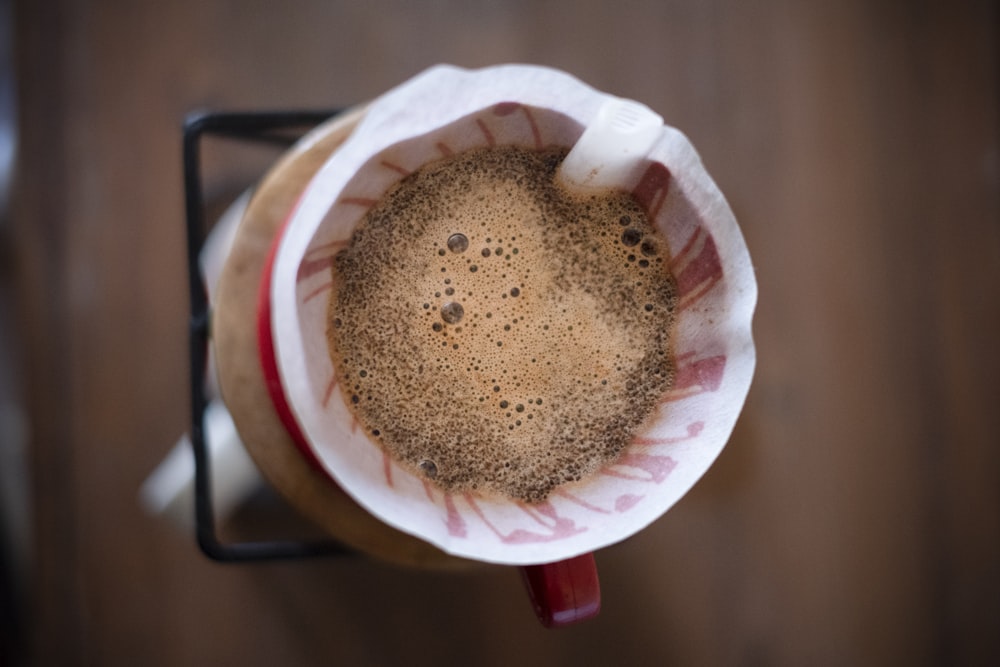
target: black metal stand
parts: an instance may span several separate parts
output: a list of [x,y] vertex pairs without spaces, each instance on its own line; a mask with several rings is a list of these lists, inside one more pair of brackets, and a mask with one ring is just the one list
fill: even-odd
[[247,141],[271,143],[289,146],[306,131],[337,114],[338,110],[323,111],[247,113],[200,113],[189,116],[184,123],[183,140],[183,158],[190,299],[190,378],[192,420],[190,437],[195,459],[195,504],[197,541],[203,552],[212,559],[225,562],[250,562],[348,554],[351,550],[333,541],[317,542],[273,541],[222,543],[217,534],[211,492],[210,459],[205,439],[204,416],[207,405],[205,382],[210,332],[210,315],[208,297],[199,264],[199,256],[208,231],[205,226],[200,154],[201,137],[211,135]]

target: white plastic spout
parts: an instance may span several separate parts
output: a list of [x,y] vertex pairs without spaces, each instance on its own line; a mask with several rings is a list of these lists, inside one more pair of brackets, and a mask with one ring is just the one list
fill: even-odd
[[633,169],[650,151],[662,134],[664,125],[662,117],[638,102],[621,98],[609,97],[563,161],[558,172],[558,178],[565,185],[581,188],[603,188],[619,186],[626,182]]

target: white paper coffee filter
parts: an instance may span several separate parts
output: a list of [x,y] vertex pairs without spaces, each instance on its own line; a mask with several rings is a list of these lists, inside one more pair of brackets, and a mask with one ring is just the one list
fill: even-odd
[[485,145],[572,146],[608,97],[564,73],[542,67],[511,65],[472,71],[443,66],[432,68],[373,102],[360,126],[311,181],[289,221],[275,261],[271,295],[275,350],[283,386],[294,414],[318,459],[339,485],[376,516],[455,555],[496,563],[527,564],[561,560],[620,541],[647,526],[681,498],[714,461],[729,437],[748,390],[755,362],[750,326],[757,290],[747,250],[731,211],[686,138],[668,127],[649,155],[620,186],[633,192],[669,241],[672,267],[681,296],[676,338],[677,378],[649,431],[636,438],[617,461],[586,480],[557,488],[543,504],[487,499],[472,493],[448,494],[391,461],[355,422],[342,397],[327,349],[326,328],[331,262],[369,207],[406,174],[442,156]]

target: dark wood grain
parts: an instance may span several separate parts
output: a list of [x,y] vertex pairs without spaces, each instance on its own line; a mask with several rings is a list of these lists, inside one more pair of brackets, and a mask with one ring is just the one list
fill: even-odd
[[[265,11],[236,1],[141,3],[54,0],[16,5],[21,131],[13,239],[32,438],[35,542],[30,582],[29,654],[38,665],[343,664],[996,664],[1000,658],[1000,356],[1000,107],[996,2],[741,3],[737,2],[300,2]],[[339,106],[363,101],[437,62],[476,66],[512,60],[560,66],[600,89],[644,101],[689,135],[740,218],[759,278],[758,375],[731,443],[700,484],[671,512],[638,536],[599,553],[605,609],[594,623],[554,633],[538,628],[513,569],[460,574],[419,573],[357,559],[233,567],[207,562],[187,535],[139,510],[136,490],[187,424],[186,297],[179,127],[185,113],[196,108],[248,109]],[[218,151],[209,159],[215,193],[253,178],[264,161]]]

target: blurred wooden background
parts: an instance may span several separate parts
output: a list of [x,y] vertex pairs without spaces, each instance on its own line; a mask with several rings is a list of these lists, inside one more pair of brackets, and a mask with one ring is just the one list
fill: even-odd
[[[18,351],[30,426],[33,541],[21,627],[22,658],[34,665],[617,664],[911,665],[1000,663],[1000,144],[998,8],[995,2],[486,1],[291,2],[53,0],[15,3],[14,31],[20,115],[19,161],[9,243],[22,349]],[[238,566],[207,562],[189,537],[139,509],[136,490],[188,424],[185,263],[179,125],[188,110],[329,107],[364,101],[436,62],[478,66],[514,60],[565,68],[597,88],[646,102],[689,136],[740,218],[758,274],[761,300],[755,322],[759,366],[744,414],[719,462],[678,506],[641,535],[599,553],[605,611],[590,625],[547,632],[535,623],[514,569],[459,575],[404,572],[361,560]],[[232,179],[211,185],[218,194],[253,176],[254,160],[240,160]]]

